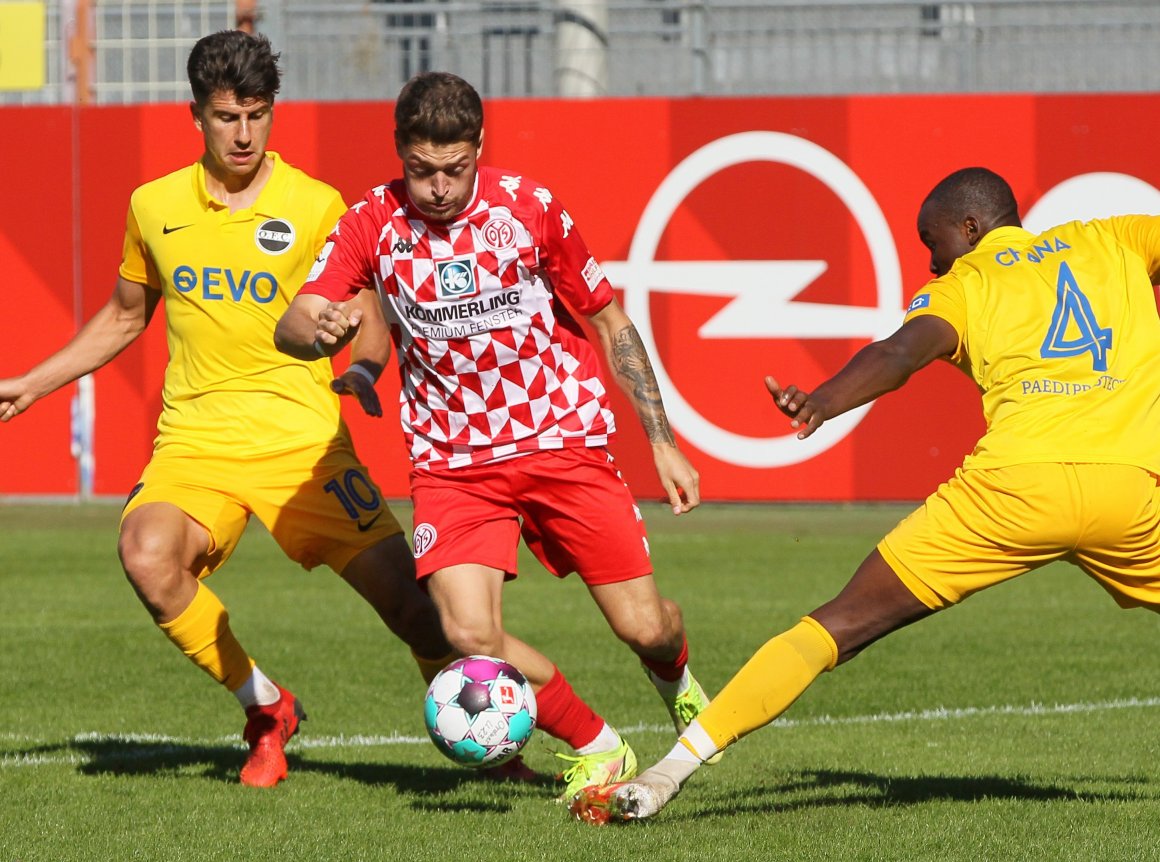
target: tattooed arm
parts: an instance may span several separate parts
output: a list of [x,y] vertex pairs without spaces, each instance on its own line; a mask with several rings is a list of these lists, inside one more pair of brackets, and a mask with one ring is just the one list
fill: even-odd
[[700,502],[699,475],[678,448],[664,408],[658,384],[644,345],[634,325],[617,302],[613,301],[589,318],[598,335],[607,361],[620,387],[632,405],[652,447],[656,470],[676,515],[694,509]]

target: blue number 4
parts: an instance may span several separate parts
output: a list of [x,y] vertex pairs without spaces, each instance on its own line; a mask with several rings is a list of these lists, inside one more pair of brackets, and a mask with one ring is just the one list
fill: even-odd
[[[1100,327],[1095,317],[1088,299],[1079,287],[1067,263],[1060,263],[1057,285],[1057,298],[1049,329],[1040,350],[1041,358],[1073,357],[1091,351],[1093,360],[1093,371],[1107,371],[1107,353],[1112,347],[1112,329]],[[1073,325],[1078,335],[1068,340],[1066,334]]]

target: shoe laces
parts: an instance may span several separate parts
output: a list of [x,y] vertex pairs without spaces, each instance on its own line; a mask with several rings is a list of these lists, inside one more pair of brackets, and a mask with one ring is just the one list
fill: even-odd
[[674,711],[683,723],[690,724],[699,714],[703,708],[700,698],[696,696],[695,690],[691,687],[684,693],[677,696],[674,705]]
[[555,751],[555,756],[567,762],[572,762],[571,766],[566,767],[561,774],[562,779],[569,787],[577,777],[581,777],[586,781],[592,777],[591,766],[591,757],[582,755],[569,755]]

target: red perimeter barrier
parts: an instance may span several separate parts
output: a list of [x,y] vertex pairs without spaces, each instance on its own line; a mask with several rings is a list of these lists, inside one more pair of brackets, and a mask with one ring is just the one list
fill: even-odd
[[[797,441],[763,389],[764,374],[809,388],[839,368],[861,345],[894,329],[910,296],[928,278],[926,253],[914,234],[916,208],[934,182],[968,164],[992,167],[1011,182],[1029,227],[1115,212],[1160,212],[1160,169],[1137,119],[1160,107],[1160,95],[980,96],[558,101],[488,102],[484,162],[542,181],[561,199],[616,286],[654,356],[673,424],[710,500],[881,500],[922,498],[949,475],[983,430],[977,395],[970,381],[949,367],[933,367],[847,423],[833,422],[807,442]],[[115,108],[0,108],[0,147],[9,203],[0,213],[0,255],[9,323],[0,357],[0,376],[17,373],[63,343],[107,298],[115,281],[128,196],[135,186],[198,158],[202,143],[183,104]],[[389,103],[288,103],[278,105],[271,147],[356,201],[366,189],[397,174]],[[160,319],[141,340],[96,376],[95,493],[118,496],[131,489],[150,453],[166,351]],[[69,387],[0,429],[0,494],[70,494],[78,491],[77,466],[70,452]],[[388,496],[407,497],[407,462],[395,421],[366,419],[348,410],[358,446]],[[650,452],[625,400],[613,394],[621,430],[612,448],[638,496],[660,497]],[[397,398],[398,380],[389,372],[381,386],[386,403]]]

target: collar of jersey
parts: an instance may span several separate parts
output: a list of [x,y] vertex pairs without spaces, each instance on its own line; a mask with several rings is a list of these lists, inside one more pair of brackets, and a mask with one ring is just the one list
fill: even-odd
[[196,197],[203,210],[210,211],[219,211],[227,213],[230,221],[245,221],[261,216],[271,217],[277,215],[272,207],[280,198],[285,175],[284,162],[278,152],[267,150],[266,155],[271,158],[273,165],[271,174],[252,207],[240,210],[230,214],[226,205],[209,194],[206,188],[205,171],[200,159],[193,164],[192,180]]
[[1036,235],[1022,227],[1009,225],[995,228],[988,232],[977,244],[975,250],[999,245],[1008,246],[1014,241],[1027,241]]

